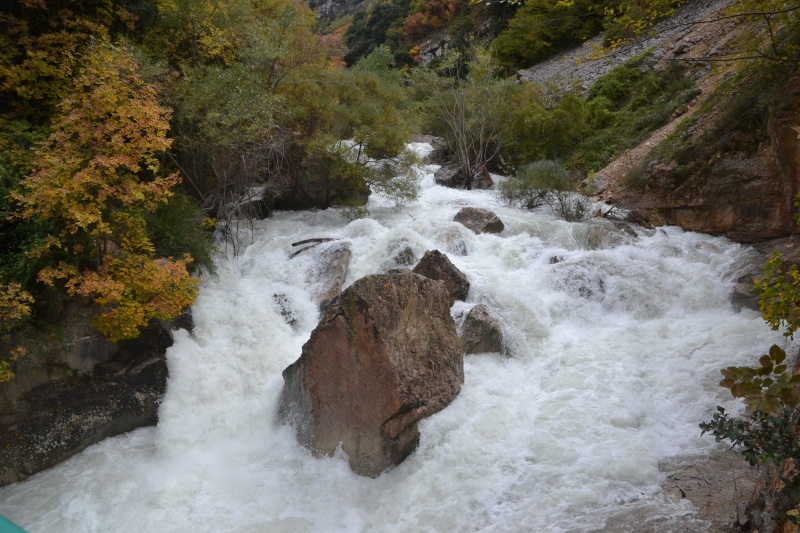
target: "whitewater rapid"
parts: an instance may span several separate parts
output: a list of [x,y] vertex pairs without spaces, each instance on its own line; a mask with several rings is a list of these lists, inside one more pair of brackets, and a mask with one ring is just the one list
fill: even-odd
[[[194,332],[178,331],[167,355],[170,379],[157,425],[103,441],[57,467],[0,490],[0,512],[33,533],[72,532],[477,532],[578,532],[602,530],[606,521],[629,515],[659,517],[665,522],[693,511],[689,502],[674,502],[662,494],[660,464],[683,457],[706,456],[721,448],[697,428],[721,404],[737,409],[726,391],[717,386],[720,367],[750,362],[782,337],[768,329],[754,311],[735,312],[728,299],[741,266],[755,259],[752,250],[726,240],[669,228],[642,231],[614,249],[588,249],[589,223],[568,223],[543,210],[527,211],[505,206],[494,191],[463,191],[437,187],[427,166],[419,200],[399,210],[377,195],[370,200],[371,217],[350,221],[337,211],[285,212],[256,224],[252,241],[238,258],[219,257],[216,273],[205,280],[193,310]],[[296,359],[319,318],[307,279],[312,253],[289,259],[292,242],[324,236],[349,241],[354,252],[346,285],[363,276],[399,267],[392,257],[399,248],[410,247],[419,258],[426,249],[443,248],[443,234],[459,232],[469,254],[448,256],[472,283],[468,302],[456,305],[454,313],[485,301],[501,315],[512,358],[491,354],[466,356],[464,388],[452,405],[421,423],[420,447],[401,465],[373,480],[354,475],[342,455],[317,460],[297,444],[293,431],[276,423],[275,414],[282,383],[281,371]],[[475,235],[451,219],[466,204],[492,209],[507,225],[500,235]],[[284,295],[296,324],[292,328],[283,318],[274,294]]]

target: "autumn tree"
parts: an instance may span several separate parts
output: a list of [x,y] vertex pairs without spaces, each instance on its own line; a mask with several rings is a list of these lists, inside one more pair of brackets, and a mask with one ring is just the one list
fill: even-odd
[[9,343],[9,334],[16,326],[30,315],[33,299],[31,295],[21,287],[19,283],[13,282],[7,285],[0,283],[0,347],[8,346],[6,350],[0,351],[0,383],[10,380],[14,375],[10,368],[10,363],[27,353],[22,346],[14,346]]
[[156,87],[142,79],[138,72],[138,65],[125,45],[99,42],[88,48],[79,74],[71,81],[71,91],[61,103],[61,112],[53,123],[53,132],[35,153],[35,171],[22,180],[20,190],[11,195],[18,205],[16,216],[22,219],[35,219],[53,228],[34,253],[50,258],[50,264],[39,272],[38,279],[49,285],[62,284],[69,294],[90,298],[102,307],[102,313],[94,319],[95,326],[112,340],[131,338],[152,318],[168,319],[178,315],[197,295],[197,282],[187,271],[188,256],[178,259],[155,257],[153,245],[148,236],[144,213],[155,209],[169,198],[179,176],[163,172],[158,155],[170,147],[171,140],[167,138],[170,111],[159,103]]
[[414,42],[420,40],[439,28],[452,19],[461,6],[461,0],[426,0],[420,3],[420,7],[409,15],[406,19],[400,31],[404,38],[409,42]]
[[[341,56],[344,51],[340,37],[321,35],[314,31],[316,20],[308,6],[293,0],[229,0],[222,2],[207,0],[159,0],[160,22],[145,42],[151,53],[171,65],[170,76],[165,76],[166,100],[175,110],[171,128],[176,140],[168,154],[181,171],[187,189],[197,198],[204,209],[219,221],[219,230],[235,253],[238,249],[237,231],[242,225],[248,229],[251,217],[261,218],[268,215],[276,199],[295,183],[289,172],[303,165],[307,145],[317,129],[327,124],[328,111],[312,111],[327,106],[322,85],[331,71],[341,68]],[[176,45],[175,40],[190,43],[186,46]]]
[[[207,33],[227,36],[220,41],[234,43],[224,55],[215,55],[209,48],[199,47],[196,55],[189,57],[184,49],[167,46],[151,49],[154,54],[164,51],[172,68],[167,83],[167,100],[176,111],[172,123],[176,142],[169,152],[190,188],[206,210],[218,219],[221,234],[237,253],[239,229],[248,229],[251,216],[264,217],[273,209],[320,207],[324,208],[364,202],[370,190],[383,190],[400,197],[412,189],[398,186],[391,165],[378,172],[372,163],[375,159],[395,159],[405,146],[406,124],[397,108],[404,97],[399,76],[391,83],[364,68],[345,71],[342,59],[345,50],[339,36],[316,33],[314,13],[303,3],[292,0],[227,0],[228,14],[206,9],[224,4],[195,0],[182,3],[188,10],[177,18],[176,0],[159,0],[163,23],[145,43],[151,46],[173,35],[173,29],[181,35],[197,9]],[[350,145],[361,148],[352,153]]]

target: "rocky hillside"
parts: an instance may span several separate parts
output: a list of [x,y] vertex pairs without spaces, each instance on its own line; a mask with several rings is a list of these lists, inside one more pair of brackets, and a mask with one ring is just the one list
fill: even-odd
[[[710,58],[718,54],[722,44],[730,39],[730,35],[718,32],[720,23],[714,23],[713,27],[703,21],[719,18],[723,9],[732,4],[734,0],[699,0],[679,8],[673,17],[658,24],[646,36],[597,57],[596,48],[602,46],[604,37],[600,35],[589,40],[582,46],[563,52],[552,58],[517,72],[519,81],[556,83],[567,88],[578,83],[586,92],[598,78],[633,58],[650,51],[648,63],[655,64],[660,60]],[[709,63],[701,60],[696,68],[707,68]]]
[[[734,19],[724,19],[721,10],[728,2],[717,2],[704,11],[699,23],[687,26],[664,39],[648,56],[656,70],[674,61],[686,61],[691,67],[686,74],[694,78],[699,95],[666,125],[652,133],[644,142],[624,154],[592,177],[598,198],[625,209],[644,211],[652,223],[678,225],[689,230],[722,235],[741,242],[755,242],[794,235],[796,231],[793,203],[800,186],[798,171],[800,164],[800,79],[796,71],[777,64],[736,61],[728,62],[714,61],[726,55],[728,45],[736,40],[745,28]],[[551,64],[526,72],[525,77],[535,76],[544,71],[570,72]],[[571,72],[589,77],[603,69],[584,67]],[[615,55],[608,62],[621,59]]]

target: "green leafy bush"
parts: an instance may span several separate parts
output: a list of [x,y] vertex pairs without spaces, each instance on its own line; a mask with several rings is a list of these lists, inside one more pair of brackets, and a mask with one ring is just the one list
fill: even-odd
[[522,166],[515,177],[511,177],[501,183],[499,188],[501,196],[507,203],[531,209],[547,203],[555,211],[567,221],[578,221],[585,218],[587,208],[585,198],[575,191],[576,182],[560,161],[543,160]]
[[410,8],[408,0],[392,0],[392,1],[374,3],[368,10],[362,9],[354,13],[352,22],[345,34],[345,43],[349,49],[343,58],[348,65],[353,65],[380,45],[387,44],[396,49],[400,43],[400,29],[409,13]]
[[180,193],[175,193],[166,203],[161,205],[155,212],[145,214],[148,231],[158,257],[181,257],[188,252],[194,260],[194,267],[213,271],[214,242],[212,233],[208,229],[211,224],[205,213],[192,198]]
[[512,168],[534,161],[548,159],[560,159],[567,155],[587,135],[588,119],[587,105],[582,95],[573,91],[561,95],[556,89],[531,83],[515,87],[514,101],[520,103],[514,107],[502,154],[502,160],[507,167]]
[[603,8],[615,3],[606,1],[601,3],[578,0],[568,3],[555,0],[529,0],[521,6],[510,20],[507,27],[494,42],[502,66],[508,71],[529,67],[569,47],[578,45],[602,31]]
[[586,173],[598,171],[626,150],[636,146],[655,130],[667,124],[676,111],[690,102],[699,94],[690,77],[686,76],[686,66],[674,63],[660,71],[643,69],[642,58],[631,61],[613,70],[599,79],[591,89],[586,106],[588,115],[587,122],[592,127],[564,156],[568,167]]
[[775,251],[766,264],[763,277],[754,280],[754,288],[760,292],[759,308],[765,321],[776,331],[783,327],[785,336],[792,337],[800,324],[800,272],[795,264],[791,265],[785,271],[782,264],[782,255]]
[[[748,410],[745,417],[731,417],[720,405],[710,421],[699,424],[703,434],[711,433],[717,442],[726,440],[739,449],[750,465],[769,464],[784,467],[790,459],[794,465],[800,465],[800,445],[798,441],[794,411],[800,401],[799,387],[800,375],[794,375],[785,363],[786,352],[777,345],[772,345],[768,354],[761,356],[758,367],[729,367],[721,371],[724,377],[720,385],[730,389],[734,397],[743,399]],[[791,523],[797,523],[800,503],[800,478],[793,466],[788,476],[782,476],[782,485],[780,492],[786,497],[779,510]]]

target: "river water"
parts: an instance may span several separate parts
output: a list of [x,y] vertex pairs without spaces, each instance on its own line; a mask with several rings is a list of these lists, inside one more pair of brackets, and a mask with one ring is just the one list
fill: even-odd
[[[544,210],[525,211],[505,206],[493,191],[460,191],[435,186],[430,173],[423,175],[421,199],[399,211],[378,196],[371,199],[371,217],[351,222],[335,211],[281,213],[256,225],[252,243],[235,259],[220,258],[216,274],[205,280],[194,308],[195,332],[178,331],[168,356],[170,378],[158,425],[106,440],[58,466],[0,491],[0,512],[32,532],[128,532],[569,532],[602,531],[607,521],[632,520],[628,531],[638,531],[643,515],[668,527],[674,519],[694,512],[688,502],[675,502],[662,495],[659,465],[685,457],[704,456],[721,449],[697,427],[720,404],[737,407],[717,384],[721,367],[749,362],[781,339],[752,311],[735,312],[728,299],[741,266],[753,260],[753,251],[729,241],[670,228],[641,230],[614,248],[588,249],[589,223],[565,223]],[[319,318],[306,275],[314,266],[311,252],[289,259],[293,242],[318,236],[349,240],[354,254],[347,282],[399,266],[392,258],[396,250],[409,246],[419,258],[426,249],[443,248],[443,236],[456,230],[469,253],[448,256],[471,280],[470,301],[454,306],[454,314],[484,301],[501,316],[512,357],[490,354],[466,356],[463,391],[448,408],[422,422],[420,447],[404,463],[374,480],[353,475],[343,455],[316,460],[297,443],[292,431],[275,423],[283,369],[296,359]],[[495,210],[507,227],[500,235],[475,235],[451,219],[466,204]],[[295,324],[288,326],[275,296],[283,294]]]

